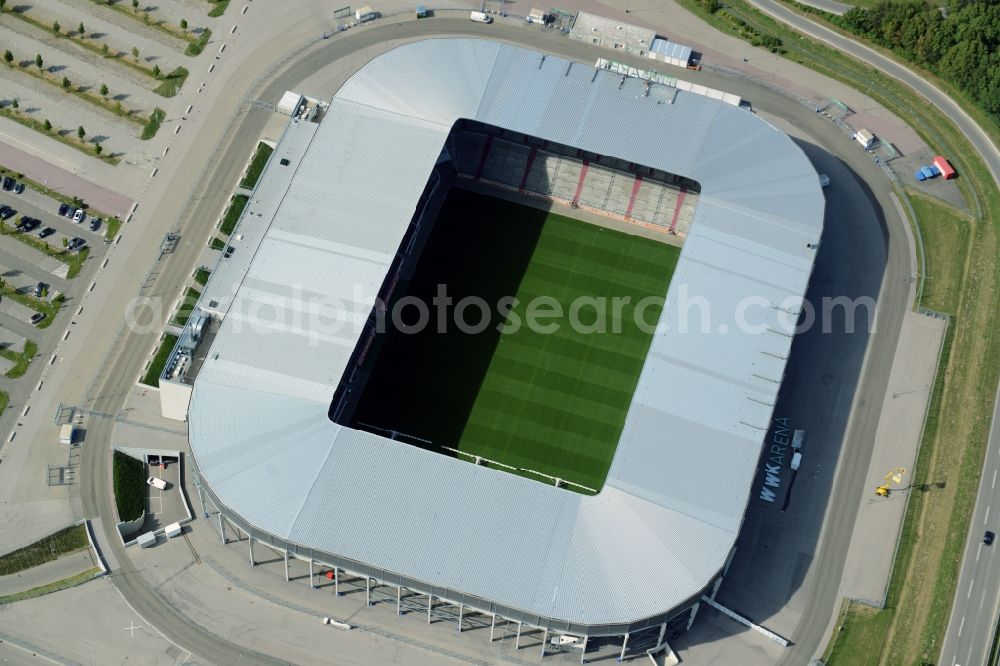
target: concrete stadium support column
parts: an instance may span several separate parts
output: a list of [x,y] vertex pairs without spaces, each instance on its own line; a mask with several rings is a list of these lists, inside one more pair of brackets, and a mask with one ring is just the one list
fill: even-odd
[[547,629],[543,629],[543,637],[541,647],[541,658],[544,658],[546,655],[546,645],[548,638],[548,633]]
[[516,637],[515,642],[515,651],[519,649],[519,643],[521,632],[522,626],[522,622],[518,620],[518,625]]
[[287,549],[284,552],[284,563],[286,582],[290,582],[289,571],[289,555]]
[[495,612],[492,616],[491,624],[490,637],[491,644],[494,640],[494,633],[496,617],[496,616]]
[[629,640],[630,635],[627,631],[624,636],[624,639],[620,655],[617,661],[621,662],[624,660]]
[[660,632],[659,633],[659,637],[656,646],[657,647],[663,644],[665,634],[667,626],[667,624],[665,621],[661,626]]
[[459,604],[458,628],[458,632],[461,633],[462,631],[462,624],[464,609],[464,604]]
[[251,567],[255,566],[253,551],[253,542],[251,534],[248,531],[247,533],[249,552],[249,559]]
[[431,622],[431,616],[433,600],[433,595],[429,593],[428,598],[427,621],[429,625]]
[[585,658],[588,640],[589,636],[583,636],[583,642],[582,646],[580,663],[585,665],[586,661]]
[[397,615],[402,615],[401,608],[401,586],[397,586]]
[[692,626],[700,604],[701,603],[697,602],[692,606],[690,618],[687,626],[687,630],[690,630],[691,626]]
[[198,492],[199,500],[204,518],[208,519],[209,515],[206,509],[202,487],[200,485],[196,485],[197,490]]
[[314,562],[312,558],[310,558],[309,563],[310,589],[315,589],[314,576]]
[[335,567],[334,570],[335,594],[336,598],[337,597],[341,596],[339,589],[339,567]]
[[372,605],[371,598],[371,577],[366,575],[366,605],[370,607]]
[[223,545],[227,545],[227,542],[224,530],[223,521],[223,516],[221,512],[218,515],[218,522],[221,540]]

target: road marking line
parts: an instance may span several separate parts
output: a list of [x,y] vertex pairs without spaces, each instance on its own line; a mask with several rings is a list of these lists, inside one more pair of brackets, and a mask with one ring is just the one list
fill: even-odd
[[992,481],[991,488],[995,488],[998,470],[994,470],[993,478]]
[[988,520],[991,507],[987,506],[985,515],[984,520],[984,524],[986,524]]
[[970,598],[974,583],[974,579],[970,580],[970,584],[969,589],[967,594],[967,598]]
[[962,631],[964,627],[965,617],[966,616],[963,616],[960,623],[957,636],[961,638]]
[[984,604],[986,592],[986,590],[984,587],[983,593],[979,607],[979,610],[982,610]]
[[978,562],[982,549],[982,543],[981,541],[977,549],[976,561]]

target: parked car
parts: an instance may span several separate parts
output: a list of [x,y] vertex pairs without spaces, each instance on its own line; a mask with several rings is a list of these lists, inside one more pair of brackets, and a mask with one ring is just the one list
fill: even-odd
[[162,479],[154,476],[147,477],[147,484],[160,490],[165,490],[167,486],[167,482]]
[[29,322],[34,325],[38,325],[45,319],[47,315],[41,312],[37,312],[30,317]]
[[2,189],[5,191],[11,191],[14,189],[15,181],[12,177],[7,176],[3,178],[2,185]]
[[73,222],[78,224],[82,222],[86,219],[85,213],[82,208],[77,208],[72,218]]
[[14,191],[16,194],[20,194],[24,192],[25,187],[24,183],[20,182],[16,182],[14,187]]
[[64,203],[59,205],[58,214],[61,216],[69,217],[71,213],[71,207],[67,204]]
[[89,227],[93,231],[98,231],[101,226],[101,219],[96,217],[91,220]]
[[52,235],[56,232],[56,229],[52,227],[46,227],[38,234],[39,238],[46,238]]
[[67,249],[70,251],[75,251],[81,249],[86,245],[86,241],[82,238],[78,237],[75,237],[68,242]]
[[0,219],[6,220],[12,217],[17,214],[17,211],[5,205],[5,206],[0,207]]
[[995,533],[991,531],[986,531],[983,538],[983,544],[987,546],[991,546],[995,539]]
[[49,289],[49,285],[43,282],[38,282],[35,287],[34,292],[34,297],[41,298],[47,295]]
[[41,223],[39,219],[27,217],[22,217],[19,222],[18,227],[21,231],[26,232],[30,232],[39,227]]

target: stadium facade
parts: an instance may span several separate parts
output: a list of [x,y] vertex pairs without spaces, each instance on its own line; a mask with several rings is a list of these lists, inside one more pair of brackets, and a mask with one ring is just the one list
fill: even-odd
[[[364,577],[366,587],[389,585],[398,602],[423,595],[429,616],[442,603],[574,637],[626,635],[648,630],[660,640],[689,626],[703,594],[712,592],[732,556],[786,364],[822,230],[824,199],[812,164],[790,138],[745,108],[491,40],[429,39],[401,46],[371,60],[340,87],[319,125],[290,121],[237,231],[235,245],[213,274],[191,328],[211,333],[199,360],[187,417],[198,492],[232,525],[256,541],[334,572]],[[476,122],[692,179],[701,185],[698,203],[605,485],[591,497],[339,425],[328,416],[334,394],[351,373],[376,299],[390,283],[442,156],[449,134],[458,121]],[[732,313],[751,300],[761,325],[685,331],[672,320],[685,293],[705,299],[714,313]]]

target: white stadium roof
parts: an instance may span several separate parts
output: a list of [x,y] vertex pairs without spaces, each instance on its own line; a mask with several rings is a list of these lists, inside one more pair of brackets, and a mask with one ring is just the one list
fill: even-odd
[[[202,478],[223,505],[259,529],[282,539],[420,581],[427,590],[453,590],[544,618],[591,626],[631,622],[663,613],[702,591],[721,570],[734,545],[790,347],[794,314],[805,294],[822,228],[824,203],[816,173],[804,154],[786,135],[750,112],[704,96],[656,86],[644,97],[646,84],[522,48],[481,39],[430,39],[400,46],[370,61],[338,90],[287,188],[245,275],[237,275],[238,290],[194,386],[189,412],[191,445]],[[701,199],[666,296],[667,304],[643,369],[604,488],[590,497],[338,425],[328,420],[329,405],[452,125],[462,117],[697,179]],[[743,298],[757,299],[752,312],[765,323],[757,330],[679,331],[674,318],[684,289],[730,319]],[[310,327],[310,313],[340,326]]]

